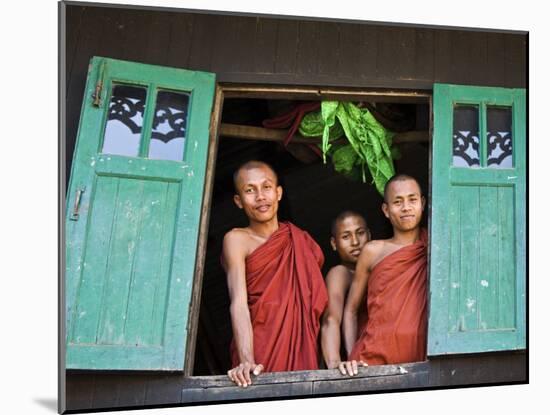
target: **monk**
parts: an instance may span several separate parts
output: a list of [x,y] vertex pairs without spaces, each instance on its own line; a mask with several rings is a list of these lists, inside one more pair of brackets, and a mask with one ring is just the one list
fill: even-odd
[[[427,231],[419,227],[425,202],[418,182],[411,176],[401,174],[393,177],[386,183],[382,208],[384,214],[391,222],[393,229],[393,237],[386,240],[373,240],[365,245],[358,259],[355,276],[350,288],[344,312],[344,333],[346,348],[352,348],[348,360],[352,363],[353,374],[357,374],[357,362],[363,365],[393,364],[426,360],[427,303]],[[358,309],[367,290],[367,323],[358,335],[357,320]]]
[[232,368],[228,372],[229,378],[239,386],[246,387],[251,385],[251,374],[258,375],[263,371],[271,372],[318,369],[318,350],[317,345],[321,316],[327,304],[327,294],[321,270],[324,259],[321,249],[308,233],[289,223],[277,221],[278,204],[282,197],[283,190],[273,169],[264,162],[250,161],[241,166],[234,174],[235,195],[234,202],[246,214],[249,223],[247,227],[233,229],[226,234],[223,242],[222,263],[226,272],[230,299],[230,310],[233,333],[233,341],[231,347]]
[[[321,345],[326,366],[330,369],[339,368],[342,374],[352,374],[352,368],[350,362],[344,363],[341,358],[341,354],[349,355],[352,349],[341,351],[343,342],[341,341],[342,319],[344,308],[344,302],[353,279],[358,258],[362,248],[370,239],[370,232],[367,226],[365,218],[357,212],[347,210],[340,213],[332,222],[330,242],[332,249],[338,253],[341,263],[331,268],[327,274],[325,281],[328,293],[328,306],[323,316],[321,335]],[[359,326],[366,315],[359,310]]]

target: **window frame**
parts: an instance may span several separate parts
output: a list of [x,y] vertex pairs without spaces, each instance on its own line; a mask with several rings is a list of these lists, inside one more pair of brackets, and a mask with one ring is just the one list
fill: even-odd
[[[369,89],[331,88],[254,85],[217,82],[212,109],[205,178],[199,228],[199,235],[196,256],[194,277],[189,310],[183,376],[191,378],[211,378],[213,385],[217,384],[217,375],[207,376],[193,376],[195,354],[196,348],[201,295],[203,282],[204,268],[207,250],[206,246],[207,240],[218,146],[224,100],[228,98],[287,99],[294,100],[321,99],[359,101],[369,98],[374,99],[378,102],[395,102],[396,98],[401,103],[427,103],[429,107],[429,157],[428,162],[429,176],[427,200],[431,200],[433,120],[433,90],[394,90],[373,88]],[[310,376],[330,379],[327,369],[320,369],[308,372]],[[431,226],[431,210],[429,204],[427,211],[428,233]],[[293,372],[282,372],[272,376],[285,377],[284,373],[295,373]],[[430,246],[428,246],[428,271],[430,263]],[[425,361],[410,363],[414,365],[423,365]],[[394,365],[382,365],[389,367]]]

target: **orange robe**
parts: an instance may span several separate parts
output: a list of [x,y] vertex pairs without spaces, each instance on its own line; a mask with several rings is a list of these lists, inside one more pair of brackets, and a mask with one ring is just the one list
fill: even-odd
[[368,281],[367,294],[367,322],[350,354],[350,360],[362,360],[372,365],[423,361],[426,357],[427,303],[427,231],[422,228],[419,240],[383,258],[372,270]]
[[[327,305],[328,297],[322,274],[320,269],[324,261],[323,253],[318,245],[309,234],[290,223],[281,222],[278,229],[269,239],[246,258],[246,277],[249,307],[253,331],[254,362],[263,364],[266,372],[318,369],[318,345],[317,340],[320,327],[320,318]],[[234,368],[240,363],[233,340],[231,347],[232,364]]]

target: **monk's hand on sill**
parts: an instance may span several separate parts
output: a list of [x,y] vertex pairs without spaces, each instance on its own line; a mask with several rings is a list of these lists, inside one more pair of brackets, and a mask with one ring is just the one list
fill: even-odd
[[235,383],[239,386],[245,388],[252,384],[251,377],[251,371],[254,376],[258,376],[262,372],[264,368],[262,364],[256,364],[252,362],[243,362],[234,368],[229,370],[227,373],[229,378]]
[[365,367],[369,366],[368,365],[367,363],[361,360],[360,361],[352,360],[350,361],[345,361],[341,362],[338,364],[338,368],[340,371],[342,375],[346,375],[353,376],[358,374],[358,365]]

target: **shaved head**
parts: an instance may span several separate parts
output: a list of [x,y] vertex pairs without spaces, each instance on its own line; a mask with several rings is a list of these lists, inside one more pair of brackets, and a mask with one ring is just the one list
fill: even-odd
[[349,217],[357,217],[361,219],[365,224],[366,227],[366,221],[364,217],[360,214],[357,212],[350,210],[346,210],[342,212],[333,220],[331,228],[331,235],[336,238],[337,229],[340,222],[348,218]]
[[271,170],[276,180],[275,186],[279,185],[278,184],[278,178],[277,174],[271,165],[265,162],[256,160],[252,160],[244,163],[234,172],[233,177],[233,181],[235,192],[238,193],[238,182],[239,176],[241,171],[246,170],[250,170],[258,168],[267,168]]
[[420,190],[420,195],[423,196],[421,187],[418,181],[413,177],[409,175],[405,174],[397,174],[390,178],[386,184],[385,183],[384,192],[384,202],[387,203],[388,189],[390,188],[391,184],[398,181],[402,181],[411,180],[415,182]]

